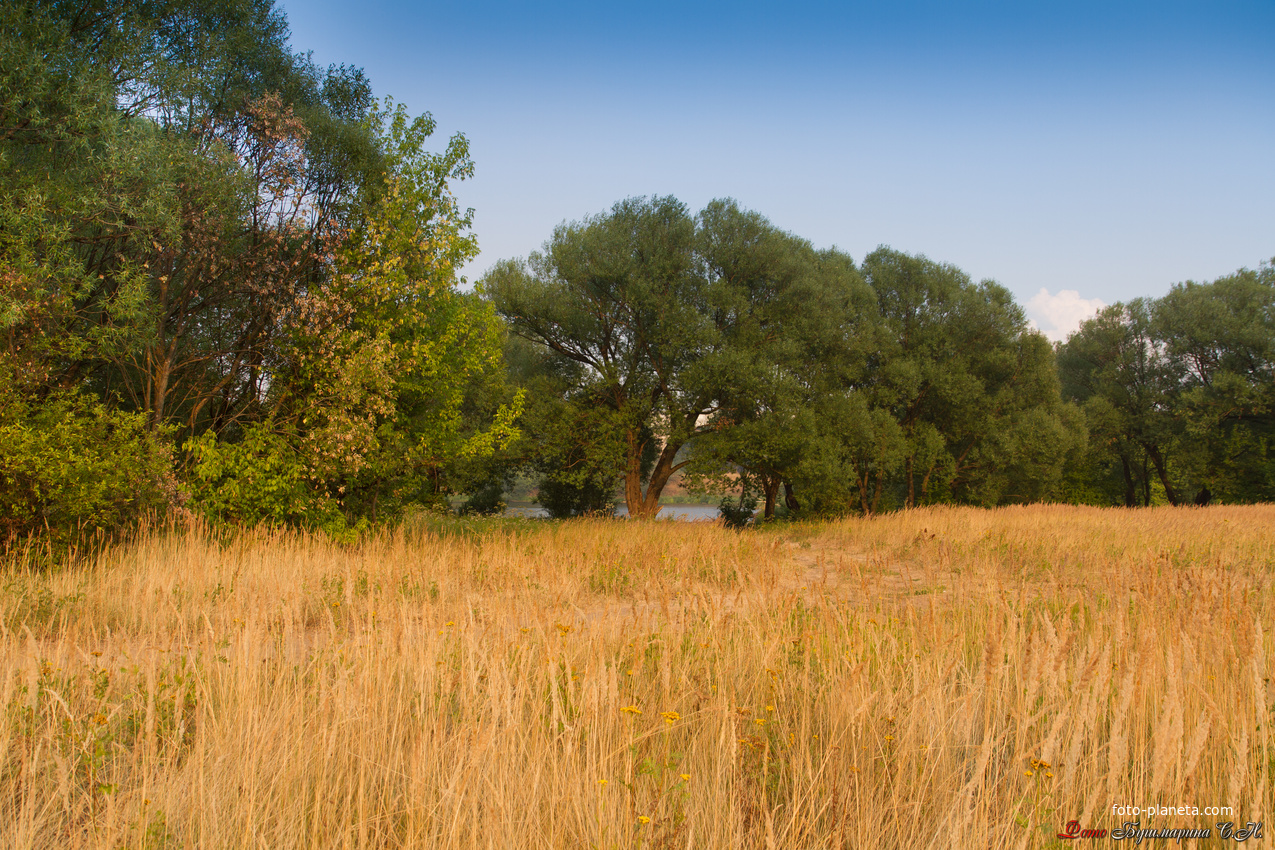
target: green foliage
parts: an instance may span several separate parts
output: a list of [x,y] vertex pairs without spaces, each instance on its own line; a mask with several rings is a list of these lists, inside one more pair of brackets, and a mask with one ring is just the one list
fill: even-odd
[[295,328],[291,347],[283,352],[292,369],[277,376],[271,398],[274,414],[298,436],[297,454],[309,477],[338,495],[344,513],[376,520],[396,515],[406,503],[441,503],[449,489],[445,479],[452,467],[492,456],[514,439],[523,397],[503,392],[502,331],[488,302],[456,291],[456,269],[476,253],[473,237],[467,233],[470,213],[459,213],[447,183],[473,172],[464,136],[453,137],[444,153],[431,153],[423,147],[435,124],[428,116],[411,119],[403,108],[388,104],[371,110],[366,120],[382,151],[387,171],[381,184],[367,188],[365,214],[341,247],[332,278],[311,300],[312,309]]
[[[870,488],[874,504],[893,485],[898,506],[944,501],[991,505],[1056,496],[1066,458],[1084,441],[1079,418],[1062,404],[1051,345],[1028,327],[1024,315],[1005,288],[989,280],[974,284],[960,269],[882,248],[864,259],[864,275],[878,296],[883,341],[864,387],[873,408],[888,410],[902,432],[901,481],[891,473],[876,479],[871,488],[860,487],[862,510],[876,510],[865,498]],[[894,437],[877,427],[885,442],[878,451],[877,470],[888,466]],[[867,467],[861,460],[858,467],[861,483]]]
[[[558,228],[546,249],[523,262],[500,263],[484,280],[484,288],[516,334],[540,347],[527,361],[538,365],[541,383],[551,389],[564,430],[551,425],[547,408],[540,431],[567,438],[544,440],[536,446],[537,458],[562,485],[598,487],[622,479],[627,510],[634,516],[654,516],[661,491],[674,471],[691,467],[703,481],[731,473],[728,464],[764,481],[769,508],[796,449],[784,421],[810,394],[803,382],[847,334],[844,318],[854,297],[854,265],[818,255],[806,242],[776,230],[765,219],[728,201],[714,201],[695,218],[673,198],[622,200],[606,214]],[[697,448],[689,455],[680,451],[693,441]]]
[[538,407],[531,425],[540,441],[534,466],[539,472],[536,501],[554,517],[563,517],[613,513],[616,502],[617,470],[623,469],[626,447],[621,437],[625,432],[625,422],[617,412],[603,405],[591,406],[587,395],[579,398],[546,398]]
[[[608,213],[558,228],[543,253],[535,253],[525,262],[502,262],[485,277],[481,285],[513,332],[545,348],[551,360],[568,361],[552,371],[571,384],[560,398],[569,405],[585,404],[606,410],[607,432],[594,441],[610,459],[614,446],[621,446],[623,461],[609,470],[609,480],[623,479],[626,505],[632,516],[653,516],[658,510],[659,493],[678,465],[674,460],[679,448],[698,432],[712,398],[703,362],[720,335],[706,301],[709,282],[696,270],[696,224],[684,206],[673,197],[619,201]],[[644,474],[643,459],[650,452],[656,456],[648,474]],[[656,421],[667,424],[661,430],[662,445],[656,447]]]
[[[434,120],[375,102],[363,72],[343,66],[323,70],[288,49],[286,21],[270,0],[51,3],[23,0],[0,8],[0,382],[36,400],[73,386],[100,401],[105,417],[141,423],[157,445],[179,442],[191,451],[183,464],[206,513],[229,522],[291,522],[343,533],[363,522],[396,515],[406,503],[443,501],[453,469],[489,457],[516,437],[521,398],[503,387],[500,326],[489,304],[456,291],[457,269],[476,253],[469,212],[460,210],[448,186],[473,174],[467,140],[456,134],[439,153],[426,149]],[[25,529],[31,516],[5,513],[0,520]]]
[[1091,436],[1089,447],[1070,486],[1075,498],[1096,503],[1152,504],[1159,492],[1172,505],[1213,498],[1231,502],[1263,501],[1275,498],[1275,456],[1270,452],[1275,431],[1275,388],[1270,365],[1275,356],[1275,273],[1267,264],[1257,271],[1243,270],[1210,283],[1185,282],[1174,286],[1165,297],[1114,305],[1086,323],[1059,349],[1059,369],[1065,393],[1082,405]]
[[715,306],[730,316],[721,351],[712,363],[718,402],[709,427],[693,444],[688,471],[698,487],[729,489],[735,477],[763,499],[763,517],[775,517],[781,486],[785,492],[785,510],[800,509],[792,491],[795,483],[811,508],[810,477],[797,481],[809,459],[827,449],[816,444],[828,436],[819,410],[827,400],[845,395],[863,373],[875,338],[872,294],[849,257],[834,250],[817,252],[806,242],[781,232],[756,213],[743,212],[730,202],[713,202],[701,215],[701,249],[712,278],[725,284],[715,290]]
[[0,393],[0,549],[42,533],[56,546],[73,545],[153,512],[163,512],[179,498],[166,442],[147,428],[144,416],[110,410],[82,394],[68,391],[37,400],[8,392]]
[[116,107],[110,65],[97,60],[68,22],[51,5],[19,2],[0,8],[0,340],[0,379],[37,394],[87,361],[114,356],[139,342],[145,297],[145,269],[134,251],[159,235],[173,233],[176,215],[171,164],[175,146],[144,121],[136,121]]
[[458,512],[463,515],[493,516],[502,514],[506,507],[506,503],[503,498],[504,492],[503,482],[498,480],[491,480],[468,496],[460,507]]
[[604,516],[613,516],[616,506],[614,489],[588,481],[577,481],[565,476],[548,474],[538,482],[536,500],[552,518],[564,518],[595,515]]
[[[1176,457],[1179,442],[1173,418],[1163,415],[1173,401],[1179,381],[1170,363],[1162,357],[1151,330],[1151,302],[1139,298],[1127,305],[1115,304],[1084,324],[1058,352],[1060,374],[1065,393],[1083,406],[1095,450],[1108,455],[1107,469],[1119,469],[1119,478],[1109,475],[1103,477],[1123,483],[1123,504],[1151,504],[1152,478],[1157,474],[1175,504],[1178,500],[1169,469]],[[1099,473],[1104,465],[1100,457],[1091,457],[1087,463]]]
[[485,281],[486,289],[514,332],[540,347],[520,380],[536,383],[552,401],[537,404],[535,457],[551,485],[576,494],[623,478],[626,503],[633,515],[652,515],[669,474],[685,468],[691,486],[703,489],[741,485],[762,495],[766,518],[775,515],[781,490],[789,513],[873,512],[944,500],[990,505],[1058,497],[1065,465],[1085,444],[1082,417],[1061,400],[1052,347],[1031,329],[1005,288],[987,280],[976,284],[954,267],[880,248],[859,266],[836,250],[822,252],[729,201],[713,201],[693,220],[673,198],[621,201],[608,214],[558,229],[543,253],[498,266]]
[[325,531],[340,536],[347,536],[351,529],[340,509],[340,502],[325,491],[321,481],[313,480],[298,448],[296,434],[277,430],[269,421],[247,425],[239,442],[218,441],[211,432],[189,441],[185,448],[194,460],[189,474],[196,507],[212,520],[249,525],[275,525],[292,524]]
[[1173,364],[1180,383],[1174,415],[1182,422],[1181,473],[1188,483],[1182,495],[1189,499],[1193,489],[1208,487],[1214,498],[1229,502],[1268,501],[1275,499],[1275,380],[1271,367],[1275,360],[1275,266],[1267,263],[1257,271],[1244,269],[1208,284],[1186,283],[1177,285],[1154,305],[1153,324],[1156,337],[1163,342],[1165,357]]
[[852,392],[826,397],[816,410],[811,428],[815,438],[794,475],[808,500],[808,514],[844,514],[852,505],[866,515],[900,506],[890,501],[882,502],[882,496],[889,494],[885,486],[903,465],[906,443],[903,430],[887,409],[872,407],[865,392]]
[[745,489],[741,493],[737,500],[728,496],[723,498],[719,505],[719,512],[725,525],[730,528],[743,528],[753,521],[758,503],[757,497],[751,494]]
[[[526,408],[520,422],[521,437],[493,459],[484,474],[509,481],[522,470],[535,480],[537,502],[555,518],[614,512],[615,495],[625,456],[623,419],[602,400],[598,399],[583,379],[583,367],[573,361],[557,357],[519,336],[506,337],[504,353],[511,383],[518,386],[526,399]],[[651,454],[643,453],[643,471],[649,475]]]

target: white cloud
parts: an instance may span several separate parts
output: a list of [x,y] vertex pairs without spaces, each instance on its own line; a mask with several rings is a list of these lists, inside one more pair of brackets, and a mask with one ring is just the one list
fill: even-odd
[[1099,299],[1082,299],[1077,290],[1062,290],[1056,295],[1051,294],[1046,287],[1042,289],[1026,303],[1026,309],[1031,325],[1039,330],[1051,340],[1060,341],[1079,328],[1082,323],[1106,306],[1105,302]]

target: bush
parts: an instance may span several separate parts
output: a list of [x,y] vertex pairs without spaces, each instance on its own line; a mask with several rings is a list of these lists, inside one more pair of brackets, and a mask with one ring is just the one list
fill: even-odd
[[184,446],[193,458],[190,482],[194,499],[199,511],[214,522],[228,522],[241,525],[294,526],[327,532],[339,539],[353,539],[367,523],[361,520],[351,525],[344,513],[339,499],[328,493],[324,482],[314,480],[288,433],[276,431],[268,421],[247,426],[238,442],[220,441],[210,432],[189,441]]
[[497,516],[503,513],[506,507],[506,503],[503,498],[504,492],[504,481],[499,479],[493,479],[469,495],[458,510],[461,515]]
[[737,503],[728,496],[722,499],[719,505],[719,512],[726,526],[732,528],[742,528],[749,524],[752,520],[758,504],[758,497],[745,491],[740,496]]
[[598,514],[609,515],[614,514],[616,502],[612,489],[603,487],[592,481],[578,482],[569,478],[547,475],[538,482],[536,500],[552,518],[565,518]]
[[44,534],[56,548],[79,544],[85,537],[112,533],[134,522],[145,513],[161,512],[181,501],[167,441],[147,428],[145,414],[107,410],[102,404],[77,392],[60,392],[38,401],[10,392],[0,394],[0,550],[40,533]]

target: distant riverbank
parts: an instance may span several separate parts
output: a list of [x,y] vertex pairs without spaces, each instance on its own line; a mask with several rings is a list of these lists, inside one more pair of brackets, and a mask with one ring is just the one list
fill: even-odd
[[[672,519],[688,521],[715,520],[719,515],[718,505],[708,504],[664,504],[660,509],[657,519]],[[510,502],[505,509],[505,516],[543,518],[549,515],[540,505],[529,502]],[[627,509],[623,506],[619,506],[616,511],[616,516],[627,516]]]

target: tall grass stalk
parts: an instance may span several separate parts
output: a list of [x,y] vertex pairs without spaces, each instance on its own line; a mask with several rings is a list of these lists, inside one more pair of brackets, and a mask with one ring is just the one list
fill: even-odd
[[[17,848],[908,847],[1071,846],[1055,836],[1070,819],[1096,829],[1140,819],[1143,826],[1200,827],[1269,819],[1272,809],[1271,674],[1275,508],[1115,510],[1042,506],[996,510],[924,509],[859,521],[741,533],[708,524],[583,521],[563,523],[480,521],[393,530],[347,546],[296,533],[156,530],[53,572],[9,567],[0,601],[0,846]],[[1230,816],[1115,817],[1113,805],[1231,806]]]

